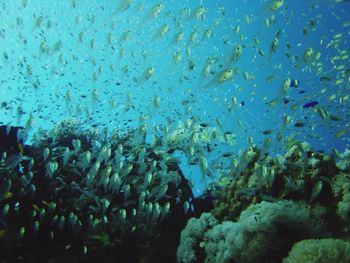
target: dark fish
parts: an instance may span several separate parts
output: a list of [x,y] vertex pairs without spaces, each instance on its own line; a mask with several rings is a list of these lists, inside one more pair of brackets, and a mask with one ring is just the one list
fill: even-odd
[[332,121],[341,121],[344,120],[340,117],[335,115],[331,115],[329,116]]
[[303,108],[311,108],[319,104],[319,102],[315,101],[309,101],[311,102],[307,102],[307,103],[303,105]]
[[175,152],[175,149],[170,149],[166,152],[169,154],[171,154]]
[[297,88],[299,86],[300,82],[299,81],[295,79],[296,80],[291,80],[291,82],[290,87],[294,87]]
[[0,107],[1,108],[6,108],[8,104],[5,100],[4,102],[1,102]]
[[209,143],[207,143],[207,151],[210,152],[211,152],[211,149]]
[[245,104],[244,100],[243,102],[242,100],[240,103],[241,106],[244,106]]
[[265,130],[262,132],[264,135],[268,135],[272,133],[272,131],[270,130]]
[[321,76],[320,79],[320,81],[329,81],[332,79],[328,76]]
[[224,153],[223,152],[222,157],[224,157],[225,158],[233,156],[232,155],[232,153],[228,152]]
[[297,93],[302,94],[306,92],[306,90],[302,90]]
[[299,128],[304,127],[304,123],[300,122],[296,122],[294,125],[294,127],[295,127]]

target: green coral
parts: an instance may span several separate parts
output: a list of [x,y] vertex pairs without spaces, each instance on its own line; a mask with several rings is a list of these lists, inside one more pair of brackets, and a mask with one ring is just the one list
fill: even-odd
[[276,260],[282,258],[288,251],[294,242],[312,236],[316,236],[322,232],[323,226],[316,216],[311,213],[306,205],[289,201],[281,201],[274,203],[266,202],[262,202],[258,204],[253,204],[242,212],[237,222],[225,221],[208,230],[205,235],[204,246],[207,256],[205,262],[215,262],[226,263],[233,262],[238,263],[263,262],[267,262],[267,258]]
[[181,233],[180,244],[177,251],[177,258],[178,262],[188,263],[201,262],[204,258],[204,252],[202,242],[204,238],[204,233],[217,224],[219,222],[209,213],[203,213],[200,218],[191,218],[187,223],[186,227]]
[[267,258],[279,260],[286,256],[293,243],[306,238],[318,236],[323,232],[324,226],[320,216],[311,212],[305,204],[288,201],[280,201],[275,203],[267,202],[262,202],[258,204],[253,204],[242,212],[237,222],[229,221],[219,222],[209,213],[203,213],[200,218],[193,218],[189,220],[187,225],[182,232],[180,245],[177,251],[177,256],[178,262],[190,263],[201,262],[211,263],[214,262],[223,263],[236,262],[234,263],[266,262]]
[[342,226],[344,226],[342,230],[341,231],[345,233],[349,233],[350,231],[349,225],[348,223],[350,220],[350,174],[343,173],[339,173],[339,174],[335,176],[334,181],[332,185],[332,190],[334,195],[337,199],[338,201],[336,211],[337,215]]
[[303,240],[293,245],[293,247],[289,253],[288,257],[284,258],[282,263],[328,263],[333,262],[350,263],[350,242],[338,239],[328,238],[330,239],[315,239]]

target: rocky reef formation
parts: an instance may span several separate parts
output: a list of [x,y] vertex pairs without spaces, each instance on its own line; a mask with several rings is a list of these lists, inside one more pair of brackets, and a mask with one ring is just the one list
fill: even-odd
[[[350,189],[349,166],[349,150],[341,154],[337,152],[330,156],[321,152],[314,152],[308,143],[295,143],[289,147],[285,154],[272,157],[255,146],[250,147],[240,155],[237,160],[233,160],[230,171],[217,183],[213,185],[211,194],[215,200],[213,209],[197,218],[190,219],[186,227],[182,232],[180,245],[177,252],[177,262],[235,262],[281,262],[284,257],[286,262],[320,262],[316,256],[307,261],[294,260],[296,251],[306,254],[311,252],[311,248],[300,249],[301,244],[294,249],[293,245],[303,240],[323,238],[334,238],[340,241],[332,242],[333,250],[344,251],[348,246],[347,241],[341,241],[349,239],[350,215],[349,193]],[[350,261],[345,257],[334,257],[334,259],[343,258],[345,263]],[[291,255],[287,258],[288,252],[293,248]],[[312,246],[325,245],[321,242]]]
[[40,131],[34,135],[34,145],[25,147],[24,154],[3,154],[0,164],[1,192],[0,207],[0,261],[9,262],[62,262],[66,260],[70,262],[86,261],[91,262],[113,262],[117,259],[121,262],[156,262],[175,261],[175,253],[180,232],[188,219],[189,201],[192,197],[192,192],[175,159],[160,147],[155,147],[145,143],[145,133],[141,128],[123,136],[105,131],[100,132],[96,129],[83,129],[80,123],[70,120],[62,123],[50,131]]

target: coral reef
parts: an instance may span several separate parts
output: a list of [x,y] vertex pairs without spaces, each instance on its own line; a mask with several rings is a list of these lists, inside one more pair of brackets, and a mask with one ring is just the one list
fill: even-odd
[[255,147],[251,147],[242,154],[246,156],[249,152],[250,158],[244,157],[245,162],[239,161],[237,167],[234,167],[225,177],[230,178],[231,183],[227,185],[223,191],[216,192],[218,199],[215,203],[213,214],[221,220],[234,220],[238,218],[241,212],[251,204],[258,203],[262,201],[273,201],[281,199],[300,201],[317,204],[325,206],[336,206],[337,200],[332,192],[332,181],[336,175],[340,172],[336,165],[335,160],[326,155],[319,152],[313,152],[307,143],[298,143],[291,146],[289,150],[283,155],[278,155],[274,158],[268,155],[263,153]]
[[[322,233],[323,227],[322,222],[319,222],[304,204],[295,203],[291,201],[281,201],[273,203],[263,201],[262,203],[252,205],[242,212],[237,222],[227,221],[220,223],[209,213],[204,214],[198,219],[190,219],[181,236],[181,242],[178,252],[178,262],[216,262],[220,263],[231,262],[266,262],[263,260],[270,259],[281,258],[287,254],[288,250],[284,252],[284,247],[290,247],[296,241],[313,236],[317,236]],[[196,260],[204,257],[199,254],[206,254],[205,260]]]
[[181,236],[181,240],[180,245],[177,251],[177,258],[179,262],[183,262],[187,263],[194,262],[203,262],[204,258],[204,253],[199,252],[203,247],[203,243],[201,243],[204,239],[204,235],[209,229],[218,224],[218,221],[209,213],[204,213],[198,218],[191,218],[187,223],[186,228],[182,231]]
[[90,261],[113,262],[117,259],[126,262],[216,262],[221,263],[262,262],[321,262],[327,258],[331,261],[350,262],[346,254],[349,249],[348,239],[350,228],[350,198],[349,151],[330,155],[313,151],[307,143],[292,143],[285,154],[272,157],[254,145],[241,152],[237,159],[232,159],[230,167],[218,182],[212,183],[203,196],[194,199],[189,182],[185,178],[176,159],[170,155],[174,146],[169,147],[169,142],[152,144],[146,143],[146,133],[142,126],[125,134],[90,128],[84,129],[80,122],[69,120],[59,124],[50,131],[41,130],[33,136],[33,145],[24,147],[20,152],[3,152],[0,161],[0,262],[61,262],[66,260],[70,262]]
[[228,262],[243,262],[247,263],[252,262],[267,262],[267,260],[278,259],[289,251],[284,251],[285,247],[289,247],[296,241],[312,236],[317,236],[322,232],[323,226],[309,210],[307,206],[289,201],[281,201],[273,203],[263,201],[262,203],[252,205],[242,212],[237,222],[226,221],[213,227],[205,233],[204,247],[206,251],[207,257],[205,262],[219,262],[223,263]]
[[[35,145],[27,146],[24,155],[20,154],[11,155],[3,154],[0,165],[1,188],[0,213],[0,260],[8,262],[23,260],[27,262],[59,262],[68,259],[72,261],[87,258],[91,261],[113,262],[116,258],[130,262],[154,262],[175,261],[175,254],[180,231],[185,225],[188,215],[189,201],[192,196],[191,190],[176,161],[162,149],[145,143],[145,134],[140,130],[133,131],[123,136],[94,129],[83,129],[80,123],[72,120],[61,123],[51,131],[41,131],[34,136]],[[167,250],[162,244],[167,241]]]
[[303,240],[295,244],[290,252],[288,257],[283,260],[283,263],[295,263],[299,262],[308,263],[324,263],[335,262],[350,263],[350,243],[339,239],[311,239],[309,240]]
[[[321,152],[314,152],[308,143],[295,143],[290,145],[285,154],[273,157],[253,145],[239,155],[238,159],[233,159],[231,169],[215,184],[211,186],[211,194],[215,200],[213,209],[205,215],[213,222],[217,219],[217,224],[202,228],[205,233],[198,233],[199,229],[194,223],[202,224],[201,219],[191,219],[181,235],[181,240],[177,256],[178,262],[281,262],[288,254],[293,245],[302,240],[320,238],[335,238],[348,239],[350,223],[350,189],[348,151],[330,156]],[[298,260],[285,262],[310,262]],[[195,232],[195,238],[190,238]],[[186,254],[191,256],[186,259]]]

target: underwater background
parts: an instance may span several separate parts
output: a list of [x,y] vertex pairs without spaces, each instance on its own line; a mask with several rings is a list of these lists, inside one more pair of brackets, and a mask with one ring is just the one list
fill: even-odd
[[0,77],[1,173],[0,202],[0,262],[151,262],[349,262],[350,182],[350,153],[349,149],[350,119],[349,93],[350,71],[349,58],[350,2],[341,0],[203,1],[75,0],[53,1],[26,0],[0,1]]

